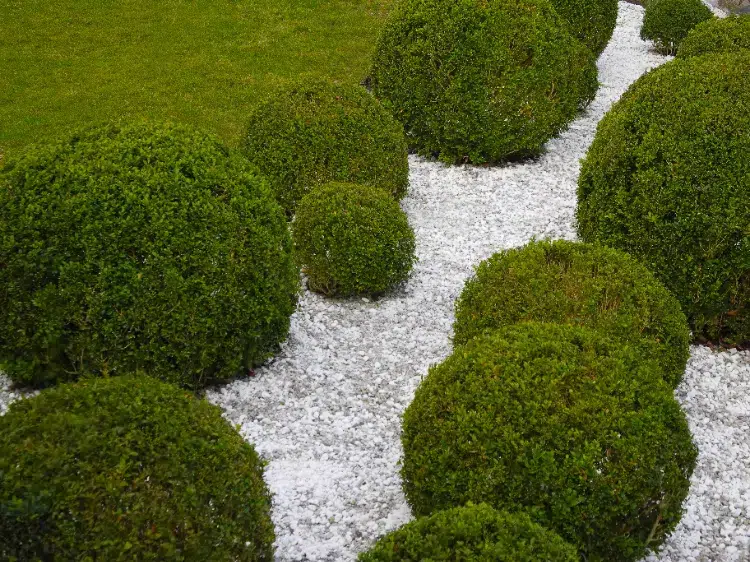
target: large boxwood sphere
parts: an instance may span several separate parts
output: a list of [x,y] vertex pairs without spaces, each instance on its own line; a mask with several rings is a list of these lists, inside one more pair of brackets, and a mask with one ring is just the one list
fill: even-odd
[[616,26],[618,11],[618,0],[551,0],[553,7],[568,23],[571,33],[592,50],[596,56],[600,55],[607,45]]
[[230,378],[266,359],[286,336],[299,284],[285,216],[267,187],[243,158],[235,156],[210,136],[179,126],[147,124],[125,125],[108,124],[76,132],[63,141],[30,148],[16,162],[8,162],[0,179],[0,364],[16,382],[44,385],[85,375],[141,371],[191,388],[213,380]]
[[313,189],[301,200],[293,225],[293,235],[297,257],[308,279],[309,288],[327,295],[346,296],[357,294],[379,295],[408,278],[415,260],[415,237],[407,218],[397,202],[379,188],[348,183],[330,183]]
[[594,96],[597,88],[597,72],[592,52],[569,34],[567,25],[546,0],[404,0],[395,6],[379,35],[371,73],[373,91],[405,126],[409,143],[422,155],[435,156],[446,162],[490,162],[538,154],[547,140],[559,133]]
[[750,16],[731,16],[724,18],[713,18],[699,24],[689,32],[681,44],[677,54],[677,58],[685,58],[707,54],[731,53],[743,49],[750,49]]
[[689,354],[689,328],[678,302],[653,275],[648,269],[623,252],[596,245],[564,241],[537,241],[520,248],[498,252],[478,266],[475,276],[468,280],[456,304],[456,318],[454,326],[454,342],[462,345],[479,333],[523,321],[535,321],[576,324],[598,329],[642,347],[643,351],[658,359],[664,370],[664,378],[674,388],[681,380]]
[[750,338],[750,236],[750,134],[750,53],[675,60],[639,79],[601,121],[593,143],[582,165],[579,181],[577,218],[579,234],[584,241],[596,241],[624,250],[643,262],[677,296],[697,338],[740,343]]
[[416,516],[471,502],[487,502],[497,509],[528,511],[536,521],[579,548],[584,559],[593,562],[635,561],[660,544],[679,521],[697,455],[685,417],[655,362],[643,358],[639,350],[594,330],[568,325],[525,323],[476,337],[465,346],[457,346],[450,357],[430,370],[404,414],[402,440],[404,452],[402,471],[406,496]]
[[200,562],[272,561],[274,533],[270,515],[271,498],[263,480],[263,463],[250,445],[222,418],[220,409],[174,386],[151,378],[127,376],[86,380],[45,390],[36,397],[15,402],[0,420],[0,557],[4,560],[136,560]]
[[300,199],[313,187],[334,181],[357,183],[378,187],[392,194],[395,199],[401,199],[405,195],[408,184],[408,171],[407,146],[402,127],[378,101],[360,86],[338,85],[322,81],[314,81],[289,85],[274,92],[252,109],[241,146],[245,155],[269,180],[279,202],[289,214],[293,214]]
[[678,51],[682,42],[691,30],[700,23],[714,17],[710,9],[700,0],[649,0],[646,5],[641,33],[641,38],[653,41],[656,48],[659,52],[666,54],[673,54]]
[[528,515],[522,513],[512,514],[495,510],[487,504],[469,505],[441,511],[429,516],[420,518],[381,538],[371,550],[359,556],[359,562],[440,562],[575,562],[579,560],[576,549],[554,533],[533,522]]

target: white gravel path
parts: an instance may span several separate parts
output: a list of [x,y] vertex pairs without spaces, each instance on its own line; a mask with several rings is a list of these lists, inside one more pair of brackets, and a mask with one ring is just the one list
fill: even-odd
[[[574,238],[575,189],[579,166],[602,115],[636,77],[668,59],[649,52],[649,46],[638,38],[643,8],[621,1],[618,29],[599,61],[601,91],[587,112],[563,136],[548,143],[548,152],[538,161],[504,167],[448,167],[411,157],[410,195],[402,202],[417,236],[419,262],[411,279],[400,292],[377,302],[329,300],[306,291],[292,320],[291,335],[281,354],[253,378],[236,382],[207,394],[269,461],[266,478],[274,495],[278,561],[350,561],[383,533],[411,519],[398,476],[400,416],[428,367],[451,352],[452,305],[475,264],[500,249],[522,245],[533,237]],[[683,521],[660,555],[648,561],[750,561],[750,436],[750,353],[717,353],[695,346],[685,379],[677,393],[688,414],[700,455]],[[8,380],[0,376],[0,413],[16,395],[8,394]]]
[[[524,244],[532,237],[574,238],[573,219],[579,162],[591,142],[599,119],[635,78],[668,59],[655,54],[638,38],[643,8],[621,2],[618,29],[599,62],[601,89],[592,106],[565,134],[549,143],[547,153],[536,162],[502,167],[449,167],[417,158],[410,159],[410,193],[403,204],[417,236],[419,264],[403,292],[375,303],[356,301],[335,301],[305,292],[293,321],[288,344],[272,365],[258,371],[258,378],[236,382],[209,397],[227,410],[227,415],[270,461],[266,478],[276,496],[274,517],[278,532],[277,560],[351,561],[380,535],[410,519],[398,476],[400,416],[428,367],[451,352],[452,305],[475,264],[498,250]],[[696,431],[696,441],[703,451],[685,521],[661,560],[742,560],[739,550],[747,551],[750,499],[747,493],[748,439],[739,429],[738,412],[750,413],[748,395],[721,381],[740,376],[730,369],[741,364],[746,385],[750,384],[750,365],[724,361],[746,355],[712,355],[697,347],[687,380],[698,386],[679,389]],[[697,369],[709,369],[714,386],[709,387]]]

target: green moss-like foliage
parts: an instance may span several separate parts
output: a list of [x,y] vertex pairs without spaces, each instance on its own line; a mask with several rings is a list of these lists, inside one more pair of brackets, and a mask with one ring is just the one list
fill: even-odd
[[402,438],[404,453],[402,472],[406,496],[416,516],[471,502],[486,502],[497,509],[528,511],[537,522],[577,547],[589,562],[635,561],[645,555],[647,548],[656,548],[679,521],[697,455],[685,417],[655,362],[643,358],[639,350],[591,329],[568,325],[525,323],[478,336],[429,371],[404,415]]
[[313,187],[335,181],[356,183],[379,187],[400,200],[405,194],[408,184],[407,146],[402,127],[380,103],[364,89],[357,86],[337,85],[321,81],[295,84],[275,92],[252,109],[241,147],[243,152],[269,180],[279,202],[289,214],[293,214],[300,199]]
[[420,518],[381,538],[371,550],[359,556],[359,562],[421,562],[425,561],[468,562],[577,562],[579,559],[575,548],[561,539],[558,535],[536,524],[525,514],[511,514],[495,510],[487,504],[473,505],[464,506],[437,512],[430,516]]
[[677,58],[686,58],[708,54],[714,54],[731,53],[743,49],[750,49],[750,16],[732,16],[724,18],[712,18],[697,25],[687,36],[681,44],[677,54]]
[[555,10],[568,22],[571,33],[587,46],[598,56],[605,48],[611,38],[616,25],[618,10],[618,0],[550,0]]
[[592,52],[569,34],[567,24],[545,0],[403,0],[393,9],[379,36],[371,72],[373,91],[405,126],[409,143],[422,155],[435,156],[448,163],[473,162],[492,162],[538,154],[547,140],[559,133],[594,96],[597,88],[597,72]]
[[212,380],[229,378],[268,358],[285,337],[296,302],[299,280],[285,217],[268,188],[243,158],[235,156],[210,136],[179,126],[147,124],[125,125],[111,124],[78,131],[62,141],[30,148],[16,162],[8,162],[0,181],[0,363],[14,382],[46,385],[87,375],[141,372],[189,387],[198,387]]
[[700,0],[649,0],[646,5],[641,34],[641,39],[652,40],[657,50],[664,54],[673,54],[678,51],[682,42],[691,30],[700,23],[714,17],[710,9]]
[[750,134],[750,53],[696,58],[673,61],[639,79],[601,121],[593,143],[583,163],[579,180],[577,217],[579,234],[584,241],[595,241],[624,250],[649,267],[680,302],[697,339],[706,339],[732,344],[750,339],[750,205]]
[[566,241],[529,242],[525,247],[499,252],[480,264],[474,277],[469,280],[456,304],[456,318],[454,326],[454,342],[462,345],[479,333],[524,321],[567,323],[592,327],[640,346],[663,365],[665,379],[674,388],[681,380],[689,354],[689,328],[678,302],[653,275],[648,269],[623,252],[600,246]]
[[0,420],[0,557],[4,560],[47,560],[256,561],[272,561],[274,532],[270,516],[271,498],[263,480],[263,463],[250,445],[222,418],[220,409],[174,386],[151,378],[127,376],[103,379],[88,379],[43,391],[36,397],[15,402]]
[[327,295],[346,296],[357,294],[378,295],[407,279],[415,261],[415,238],[406,215],[399,206],[386,192],[374,187],[343,183],[331,183],[314,189],[300,202],[293,226],[293,235],[297,257],[307,276],[309,288]]

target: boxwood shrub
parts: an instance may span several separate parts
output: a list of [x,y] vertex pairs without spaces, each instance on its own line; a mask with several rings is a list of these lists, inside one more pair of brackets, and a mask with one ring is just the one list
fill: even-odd
[[404,454],[402,469],[405,494],[416,516],[472,502],[487,502],[498,510],[526,510],[536,522],[553,531],[578,548],[583,559],[593,562],[636,561],[650,548],[656,548],[679,521],[697,455],[684,414],[653,360],[643,358],[639,350],[592,329],[568,325],[523,323],[478,336],[464,346],[457,346],[450,357],[430,370],[404,414],[402,438]]
[[232,377],[267,358],[286,336],[300,281],[285,217],[265,183],[243,158],[234,155],[210,136],[181,126],[140,123],[102,125],[75,132],[63,140],[30,148],[15,161],[8,161],[0,177],[0,364],[15,382],[46,385],[87,375],[141,372],[189,387],[199,387],[208,381]]
[[270,517],[270,496],[263,479],[263,463],[250,445],[222,418],[220,409],[174,386],[151,378],[128,376],[82,380],[42,391],[37,397],[17,401],[0,420],[0,557],[4,560],[52,560],[273,561],[274,530]]
[[381,538],[371,550],[359,556],[359,562],[409,562],[438,561],[455,562],[575,562],[579,560],[576,549],[558,536],[535,523],[525,514],[512,514],[495,510],[487,504],[469,505],[437,512],[430,516],[420,518]]
[[664,378],[674,388],[681,380],[689,354],[689,328],[678,302],[653,275],[648,269],[621,251],[596,245],[562,241],[534,241],[523,247],[499,252],[480,264],[473,278],[469,279],[456,304],[456,319],[454,325],[454,342],[464,344],[479,333],[523,321],[535,321],[576,324],[596,328],[639,346],[658,360],[664,369]]
[[316,188],[302,198],[293,225],[293,235],[297,257],[308,279],[309,288],[327,295],[346,296],[357,294],[379,295],[408,278],[415,259],[415,238],[406,216],[397,202],[381,189],[362,185],[342,183],[330,183]]
[[649,0],[646,5],[641,33],[641,39],[653,40],[656,50],[664,54],[673,54],[678,51],[682,42],[691,30],[700,23],[714,17],[710,9],[700,0]]
[[731,16],[724,18],[713,18],[700,23],[689,33],[681,44],[677,54],[677,58],[685,58],[707,54],[731,53],[741,49],[750,49],[750,16]]
[[551,0],[552,6],[568,22],[571,33],[592,50],[596,56],[600,55],[607,45],[611,38],[616,25],[618,10],[618,0]]
[[338,85],[322,81],[314,81],[289,85],[270,94],[268,98],[255,106],[251,111],[241,148],[246,157],[257,166],[269,180],[278,200],[288,214],[293,214],[299,201],[312,187],[335,181],[357,183],[378,187],[392,194],[395,199],[401,199],[405,195],[408,184],[407,146],[402,127],[380,103],[363,88],[358,86]]
[[394,7],[379,35],[371,71],[373,91],[404,125],[410,145],[422,155],[435,156],[448,163],[498,161],[538,154],[547,140],[559,133],[594,96],[597,88],[597,72],[592,52],[569,34],[567,25],[546,0],[404,0]]
[[731,344],[750,340],[750,237],[750,206],[746,205],[750,195],[750,114],[750,52],[697,58],[672,61],[639,79],[600,122],[595,139],[582,165],[579,181],[577,217],[579,236],[586,241],[596,241],[626,251],[646,265],[679,300],[696,337]]

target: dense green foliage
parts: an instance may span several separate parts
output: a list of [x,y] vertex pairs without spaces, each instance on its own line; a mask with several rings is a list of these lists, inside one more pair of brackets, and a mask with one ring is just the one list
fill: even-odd
[[700,23],[714,17],[710,9],[700,0],[649,0],[646,5],[641,34],[642,39],[652,40],[657,50],[664,54],[673,54],[678,51],[682,42],[691,30]]
[[107,119],[143,117],[192,124],[216,134],[225,142],[234,143],[242,134],[249,104],[259,101],[265,94],[290,81],[326,78],[356,85],[366,76],[377,34],[394,0],[216,0],[172,1],[134,0],[107,3],[100,0],[3,1],[0,25],[0,159],[13,157],[22,147],[45,136],[58,136],[61,130]]
[[664,378],[674,388],[681,380],[689,353],[689,328],[678,302],[653,275],[648,269],[623,252],[595,245],[562,241],[532,242],[523,247],[499,252],[480,264],[474,277],[469,280],[456,304],[456,318],[454,326],[454,341],[462,345],[481,332],[525,321],[567,323],[592,327],[642,347],[643,351],[658,359],[664,370]]
[[374,97],[361,87],[336,85],[322,82],[297,84],[274,93],[252,110],[242,145],[243,152],[270,181],[278,200],[288,213],[293,213],[300,199],[313,187],[334,181],[358,183],[378,187],[399,199],[405,194],[408,183],[407,147],[402,128]]
[[164,125],[110,125],[84,129],[61,141],[29,148],[17,161],[11,161],[0,176],[0,364],[16,382],[44,385],[88,375],[142,372],[190,387],[198,387],[211,380],[229,378],[266,359],[286,336],[299,282],[284,214],[265,185],[244,159],[233,155],[211,137],[187,128]]
[[222,417],[220,409],[177,388],[149,377],[127,376],[84,380],[43,391],[39,396],[15,402],[0,420],[0,557],[4,560],[200,561],[272,561],[274,532],[270,516],[271,499],[263,480],[263,464],[254,450]]
[[586,241],[595,241],[624,250],[649,267],[680,302],[696,337],[737,344],[750,339],[750,205],[750,158],[750,53],[673,60],[638,80],[602,120],[593,143],[583,163],[579,179],[577,219],[579,236]]
[[686,58],[710,53],[715,54],[730,53],[742,49],[750,49],[750,16],[731,16],[724,18],[712,18],[697,25],[687,36],[681,44],[677,54],[677,58]]
[[474,505],[465,506],[437,512],[430,516],[420,518],[381,538],[371,550],[358,556],[360,562],[520,562],[578,562],[576,549],[564,541],[557,535],[532,522],[528,515],[499,512],[486,504]]
[[387,193],[375,187],[335,182],[315,188],[301,200],[293,225],[293,235],[297,257],[308,279],[309,288],[328,295],[347,296],[355,294],[379,295],[408,277],[415,260],[415,237],[406,215],[399,206]]
[[571,33],[592,50],[596,56],[600,55],[610,40],[616,25],[618,10],[618,0],[550,0],[553,7],[568,23]]
[[429,371],[404,415],[402,438],[404,453],[402,472],[406,496],[416,516],[470,502],[487,502],[497,509],[528,511],[534,520],[579,548],[583,557],[590,562],[636,561],[661,543],[679,520],[697,455],[686,420],[655,362],[643,358],[639,350],[592,329],[566,325],[529,323],[512,326],[474,338],[466,346],[457,346],[450,357]]
[[566,23],[545,0],[404,0],[394,7],[379,37],[371,73],[373,91],[405,126],[409,143],[422,155],[435,156],[448,163],[498,161],[538,154],[547,140],[559,133],[594,96],[597,88],[597,72],[592,52],[569,34]]

